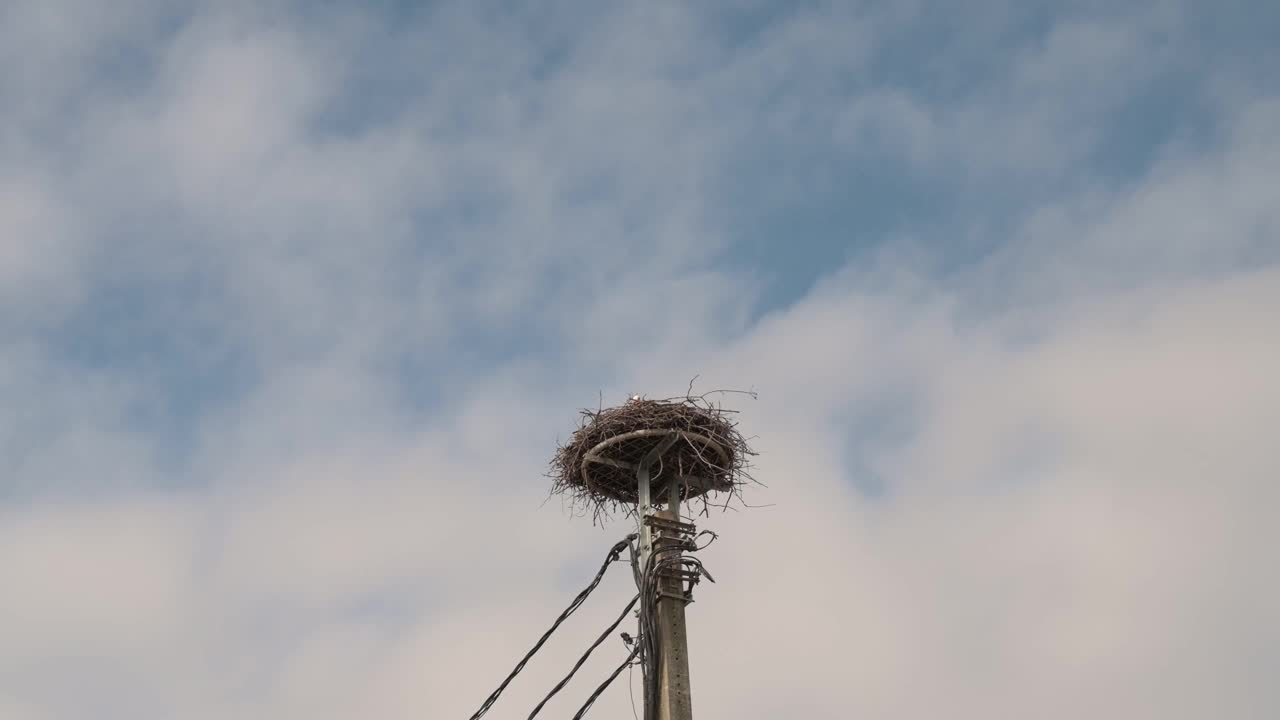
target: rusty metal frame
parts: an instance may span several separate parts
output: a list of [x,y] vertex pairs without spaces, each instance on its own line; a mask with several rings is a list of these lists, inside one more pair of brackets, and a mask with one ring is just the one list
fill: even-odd
[[588,462],[607,465],[621,469],[635,471],[639,469],[639,464],[605,457],[601,454],[611,446],[629,440],[642,437],[674,436],[710,449],[716,454],[724,467],[728,467],[731,460],[726,449],[718,442],[702,434],[683,430],[642,429],[617,435],[599,443],[588,451],[583,457],[580,472],[585,486],[590,487],[591,483],[587,469]]
[[[713,452],[726,468],[730,462],[728,451],[718,442],[702,434],[684,430],[642,429],[618,435],[600,442],[584,455],[580,470],[584,485],[590,489],[591,483],[588,467],[589,463],[597,463],[635,472],[637,485],[637,522],[639,534],[639,552],[640,568],[646,567],[653,550],[653,534],[650,522],[653,502],[650,473],[651,466],[679,440],[698,445]],[[662,438],[637,464],[606,457],[603,453],[612,446],[632,439],[646,437]],[[692,477],[678,477],[663,487],[678,502],[680,485],[700,480]]]

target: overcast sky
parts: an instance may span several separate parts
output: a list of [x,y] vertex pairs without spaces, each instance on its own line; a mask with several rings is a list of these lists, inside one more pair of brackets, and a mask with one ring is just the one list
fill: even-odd
[[[0,718],[7,720],[318,720],[466,718],[589,577],[628,524],[593,525],[547,497],[546,464],[585,406],[696,389],[755,388],[759,400],[728,396],[760,453],[747,508],[698,520],[722,537],[703,557],[715,577],[689,609],[694,707],[700,719],[1280,718],[1280,198],[1280,6],[1273,2],[583,2],[215,2],[0,0]],[[635,592],[620,567],[487,716],[521,719]],[[567,718],[627,651],[610,640],[543,715]],[[588,717],[631,718],[625,674]]]

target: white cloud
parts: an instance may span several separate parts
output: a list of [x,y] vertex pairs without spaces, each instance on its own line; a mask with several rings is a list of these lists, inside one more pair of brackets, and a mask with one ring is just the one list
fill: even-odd
[[[696,372],[700,387],[757,387],[761,400],[737,402],[762,451],[751,502],[774,505],[700,520],[724,538],[705,553],[719,584],[701,586],[690,615],[699,717],[1267,716],[1275,713],[1280,579],[1267,562],[1278,460],[1269,440],[1280,406],[1278,307],[1275,108],[1264,99],[1218,109],[1223,128],[1215,143],[1172,148],[1145,174],[1118,183],[1069,166],[1074,150],[1093,148],[1107,109],[1157,65],[1164,15],[1113,23],[1061,22],[1011,71],[956,107],[924,108],[907,90],[842,88],[836,75],[865,73],[893,30],[917,16],[800,14],[740,49],[710,38],[710,20],[676,3],[585,16],[581,43],[448,8],[397,35],[370,18],[328,17],[297,25],[240,7],[194,14],[156,45],[154,70],[128,92],[86,99],[83,62],[65,61],[47,97],[10,66],[0,91],[33,98],[4,128],[4,157],[22,159],[0,184],[1,271],[0,284],[25,313],[0,327],[0,424],[9,502],[0,515],[0,715],[7,717],[446,717],[469,713],[590,574],[625,522],[600,530],[564,516],[539,476],[575,405],[682,389]],[[770,268],[719,268],[731,240],[717,200],[726,163],[758,142],[827,148],[844,107],[854,130],[876,123],[904,138],[890,153],[946,173],[952,159],[976,164],[992,184],[1032,165],[1077,178],[1011,213],[994,253],[967,269],[944,270],[930,235],[832,271],[796,304],[751,318],[752,281]],[[174,389],[136,365],[69,358],[57,332],[94,333],[87,319],[69,329],[28,311],[60,292],[68,314],[105,287],[165,285],[199,286],[198,301],[148,320],[196,347],[179,359],[246,353],[249,379],[189,422],[192,448],[165,464],[163,428],[135,416]],[[320,127],[352,94],[356,49],[434,61],[412,78],[424,88],[398,112],[346,129]],[[621,565],[492,715],[526,712],[632,592]],[[5,35],[17,42],[110,46],[117,31],[52,32],[44,14]],[[72,143],[39,141],[39,119],[66,96],[84,102]],[[546,715],[566,715],[622,655],[610,642]],[[421,367],[440,395],[428,418],[406,409],[398,363]],[[470,342],[517,331],[537,336],[529,353],[477,358]],[[625,716],[630,702],[618,686],[595,712]],[[563,41],[565,65],[535,69]],[[955,237],[987,233],[984,213]],[[1078,120],[1062,147],[1038,147]],[[479,197],[484,219],[453,212]],[[112,25],[130,39],[148,22]]]

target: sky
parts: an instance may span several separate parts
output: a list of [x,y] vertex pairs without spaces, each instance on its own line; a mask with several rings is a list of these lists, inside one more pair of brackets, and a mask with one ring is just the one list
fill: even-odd
[[[467,718],[631,528],[622,518],[598,527],[548,495],[547,462],[587,406],[725,388],[758,392],[724,397],[759,452],[746,504],[697,520],[721,538],[701,555],[718,582],[701,584],[688,613],[694,706],[699,718],[1272,718],[1280,716],[1279,472],[1280,384],[1280,5],[1263,2],[669,2],[211,2],[8,0],[0,3],[0,716],[6,720]],[[522,719],[635,592],[625,570],[615,570],[487,716]],[[566,718],[626,654],[621,640],[605,644],[543,715]],[[630,717],[625,674],[588,717]]]

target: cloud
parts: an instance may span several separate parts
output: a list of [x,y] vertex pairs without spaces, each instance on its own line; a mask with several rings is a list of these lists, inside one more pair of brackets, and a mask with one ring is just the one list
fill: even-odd
[[[1198,27],[1185,7],[1123,17],[1046,8],[952,18],[963,32],[939,33],[925,7],[707,9],[673,2],[623,8],[562,3],[532,15],[450,4],[393,17],[358,9],[199,7],[168,15],[140,2],[101,25],[87,5],[9,7],[0,98],[21,109],[0,120],[0,401],[0,498],[0,713],[6,717],[441,717],[469,714],[593,571],[626,522],[599,529],[546,500],[545,462],[579,405],[699,387],[757,388],[759,401],[729,396],[761,450],[751,508],[698,519],[723,537],[704,554],[719,583],[701,585],[690,615],[696,706],[704,717],[1135,716],[1273,715],[1280,577],[1268,569],[1277,464],[1267,432],[1278,424],[1280,341],[1268,310],[1278,305],[1275,95],[1210,46],[1200,73],[1172,51]],[[876,240],[789,282],[806,289],[791,303],[771,303],[767,287],[816,228],[798,225],[754,264],[737,263],[741,228],[769,220],[820,188],[866,180],[873,159],[909,202],[938,197],[934,214],[890,228],[847,228]],[[621,565],[494,710],[506,717],[532,706],[633,592]],[[1128,112],[1155,117],[1136,97],[1173,77],[1203,106],[1123,163],[1107,163]],[[568,714],[623,655],[609,642],[546,713]],[[625,716],[631,703],[620,685],[594,711]],[[854,192],[854,216],[878,210]]]

